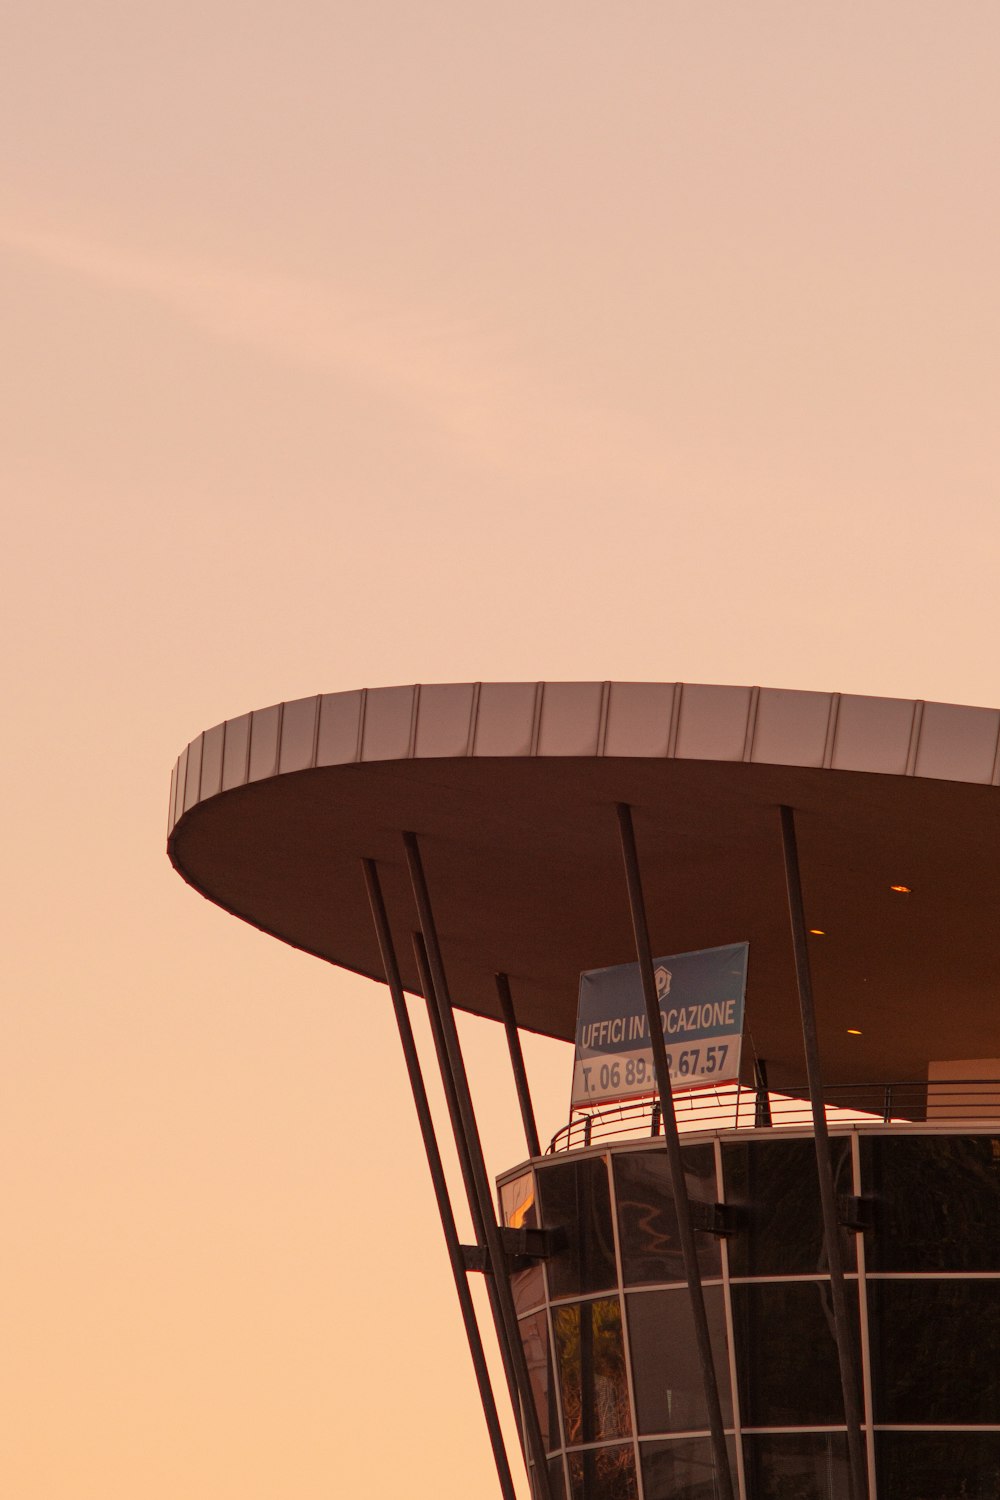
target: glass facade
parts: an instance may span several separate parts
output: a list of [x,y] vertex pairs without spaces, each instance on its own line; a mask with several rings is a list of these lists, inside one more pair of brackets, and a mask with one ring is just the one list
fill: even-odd
[[[702,1381],[662,1141],[631,1142],[548,1157],[503,1180],[500,1202],[506,1224],[562,1230],[559,1253],[514,1275],[514,1292],[555,1494],[568,1500],[716,1500],[716,1487]],[[863,1405],[871,1500],[1000,1500],[1000,1135],[863,1126],[833,1134],[831,1160],[844,1218],[867,1228],[841,1230]],[[725,1237],[699,1229],[696,1235],[716,1373],[736,1489],[742,1500],[849,1500],[847,1441],[812,1137],[761,1128],[684,1140],[687,1193],[693,1202],[729,1204]]]

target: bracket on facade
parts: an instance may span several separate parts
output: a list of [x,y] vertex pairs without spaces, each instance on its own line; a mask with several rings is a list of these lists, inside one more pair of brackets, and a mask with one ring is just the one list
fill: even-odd
[[875,1202],[874,1198],[843,1194],[839,1194],[837,1198],[838,1221],[843,1227],[860,1232],[873,1230],[875,1224]]
[[716,1202],[712,1203],[689,1199],[692,1228],[697,1231],[708,1233],[720,1238],[733,1236],[741,1232],[744,1226],[744,1214],[737,1205]]
[[[507,1257],[510,1271],[522,1270],[559,1252],[566,1244],[566,1235],[563,1229],[548,1229],[500,1227],[499,1232],[502,1247]],[[461,1245],[466,1270],[484,1273],[489,1269],[486,1247],[479,1245]]]

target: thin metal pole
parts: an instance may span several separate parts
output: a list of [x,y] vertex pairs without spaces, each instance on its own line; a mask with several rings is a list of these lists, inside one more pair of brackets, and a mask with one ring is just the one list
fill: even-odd
[[817,1032],[793,808],[781,805],[780,818],[788,903],[808,1085],[810,1095],[826,1253],[830,1271],[831,1297],[847,1431],[850,1471],[855,1500],[866,1500],[868,1492],[866,1460],[862,1438],[857,1372],[847,1298],[821,1073]]
[[485,1244],[509,1345],[513,1372],[520,1399],[530,1475],[541,1500],[553,1500],[543,1439],[510,1285],[509,1272],[499,1232],[467,1076],[458,1036],[436,927],[417,837],[411,832],[404,832],[403,839],[406,858],[431,974],[431,990],[440,1019],[450,1068],[455,1083],[460,1127],[466,1141],[482,1218]]
[[508,975],[499,971],[496,975],[496,984],[508,1046],[529,1157],[534,1158],[541,1155],[537,1130]]
[[[425,944],[421,933],[412,933],[412,943],[418,978],[425,1000],[430,1028],[443,1085],[449,1116],[453,1126],[460,1118],[457,1092],[449,1061],[444,1035],[433,994],[433,986]],[[461,1130],[455,1129],[455,1144],[467,1197],[475,1236],[480,1245],[485,1244],[482,1214],[475,1186],[475,1179],[467,1142]]]
[[[449,1059],[443,1030],[433,993],[433,984],[424,939],[418,931],[412,935],[413,950],[421,989],[424,994],[428,1018],[464,1184],[477,1245],[486,1244],[483,1217],[475,1186],[475,1178],[467,1141],[462,1130],[457,1090]],[[484,1279],[512,1407],[523,1453],[523,1435],[521,1431],[520,1406],[509,1342],[493,1274],[488,1270]]]
[[755,1087],[756,1091],[755,1102],[755,1127],[771,1127],[773,1122],[770,1102],[766,1060],[757,1057],[754,1062]]
[[709,1423],[719,1500],[733,1500],[733,1487],[726,1438],[690,1210],[663,1034],[640,870],[630,806],[623,803],[617,806],[621,843],[633,927],[651,1045],[684,1268],[689,1291],[695,1331],[695,1338]]
[[366,859],[363,863],[366,884],[387,983],[390,993],[419,1124],[445,1239],[502,1493],[504,1500],[517,1500],[462,1253],[406,1003],[380,882],[374,861]]

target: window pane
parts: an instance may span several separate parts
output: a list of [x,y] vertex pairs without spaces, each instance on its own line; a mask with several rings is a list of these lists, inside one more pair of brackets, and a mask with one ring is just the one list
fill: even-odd
[[555,1397],[548,1346],[548,1327],[545,1312],[540,1312],[519,1321],[520,1332],[540,1426],[546,1450],[560,1447],[560,1438],[555,1407]]
[[[846,1434],[755,1434],[743,1438],[748,1500],[850,1500],[850,1490]],[[894,1491],[889,1491],[884,1500],[899,1500]]]
[[[626,1298],[638,1432],[643,1433],[698,1430],[709,1426],[689,1295],[686,1287],[671,1291],[636,1293]],[[705,1288],[705,1302],[724,1423],[731,1426],[732,1410],[723,1291],[719,1286]]]
[[540,1305],[545,1299],[543,1272],[541,1262],[511,1275],[511,1287],[516,1311],[520,1314]]
[[1000,1493],[1000,1433],[969,1433],[896,1432],[876,1434],[876,1459],[879,1494],[895,1500],[995,1500]]
[[[707,1438],[688,1439],[643,1443],[640,1448],[645,1500],[717,1500],[719,1493],[715,1480],[715,1467],[711,1444]],[[735,1490],[737,1470],[734,1442],[730,1437],[728,1441],[731,1473]]]
[[569,1463],[572,1500],[636,1500],[637,1492],[633,1450],[630,1445],[569,1454]]
[[[613,1155],[624,1280],[626,1285],[685,1280],[666,1150],[646,1150]],[[686,1148],[682,1152],[689,1199],[712,1203],[718,1198],[713,1148],[709,1144]],[[695,1234],[702,1277],[721,1276],[721,1252],[717,1238],[702,1232]]]
[[[833,1425],[845,1422],[829,1281],[815,1282],[744,1284],[731,1287],[743,1425],[749,1427]],[[847,1292],[857,1346],[857,1283],[848,1283]]]
[[632,1429],[626,1382],[620,1307],[617,1298],[601,1298],[593,1301],[559,1306],[553,1312],[566,1438],[570,1445],[629,1435]]
[[[501,1186],[500,1191],[501,1223],[512,1228],[532,1228],[537,1226],[537,1212],[532,1174],[527,1172]],[[522,1313],[540,1305],[545,1299],[543,1271],[540,1262],[512,1275],[511,1282],[516,1312]]]
[[563,1228],[568,1242],[565,1249],[547,1261],[550,1296],[554,1297],[605,1290],[618,1284],[610,1208],[610,1196],[606,1155],[555,1163],[538,1169],[538,1182],[542,1225],[548,1229]]
[[930,1137],[918,1135],[911,1137],[861,1137],[862,1189],[876,1198],[877,1232],[866,1241],[869,1270],[887,1271],[1000,1271],[1000,1137]]
[[566,1489],[565,1484],[565,1478],[562,1457],[549,1460],[548,1467],[550,1489],[552,1500],[565,1500]]
[[[727,1201],[745,1208],[746,1229],[729,1240],[730,1271],[734,1276],[804,1274],[827,1270],[818,1182],[815,1144],[810,1140],[755,1141],[723,1146],[723,1162]],[[840,1136],[829,1143],[836,1193],[853,1193],[850,1141]],[[854,1234],[843,1229],[841,1243],[845,1269],[855,1268]]]
[[876,1423],[1000,1424],[1000,1280],[892,1281],[869,1282],[870,1332]]
[[500,1190],[502,1221],[505,1226],[515,1228],[536,1228],[537,1222],[533,1177],[528,1171],[517,1178],[504,1184]]

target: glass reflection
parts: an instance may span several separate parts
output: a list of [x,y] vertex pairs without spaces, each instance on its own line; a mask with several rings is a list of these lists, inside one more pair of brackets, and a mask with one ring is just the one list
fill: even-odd
[[1000,1280],[945,1280],[869,1281],[869,1319],[875,1422],[896,1424],[1000,1424]]
[[[715,1479],[715,1467],[711,1444],[707,1438],[687,1439],[642,1443],[640,1449],[645,1500],[718,1500],[719,1491]],[[735,1487],[737,1470],[734,1441],[729,1438],[730,1470]]]
[[570,1487],[572,1500],[637,1500],[637,1488],[633,1450],[630,1444],[569,1454]]
[[[827,1270],[817,1172],[816,1148],[812,1139],[764,1141],[758,1139],[723,1146],[723,1165],[727,1201],[745,1209],[746,1229],[729,1240],[730,1271],[733,1276],[810,1274]],[[852,1194],[853,1186],[850,1140],[844,1136],[829,1141],[836,1193]],[[855,1267],[854,1234],[842,1229],[841,1245],[845,1270]]]
[[[686,1280],[665,1148],[617,1154],[613,1159],[624,1280],[627,1285]],[[685,1148],[682,1154],[689,1199],[713,1204],[717,1197],[714,1151],[711,1144]],[[701,1232],[695,1235],[702,1277],[721,1276],[721,1253],[718,1239]]]
[[964,1432],[888,1432],[876,1434],[876,1460],[879,1494],[893,1500],[996,1500],[1000,1493],[1000,1433]]
[[547,1164],[537,1173],[542,1225],[547,1229],[564,1229],[567,1247],[547,1260],[549,1292],[554,1297],[605,1290],[617,1285],[617,1270],[611,1217],[607,1157],[600,1156]]
[[[757,1434],[743,1437],[748,1500],[851,1500],[846,1433],[797,1433],[793,1434]],[[899,1500],[894,1491],[890,1491],[885,1500]]]
[[[750,1427],[786,1427],[842,1424],[844,1416],[829,1280],[811,1282],[740,1284],[731,1287],[743,1426]],[[856,1283],[847,1283],[848,1306],[853,1313],[855,1348],[858,1340]]]
[[[500,1199],[501,1221],[504,1226],[516,1229],[537,1227],[538,1218],[533,1176],[529,1171],[500,1186]],[[540,1305],[545,1297],[542,1264],[539,1262],[511,1275],[511,1285],[516,1311],[520,1314]]]
[[560,1446],[554,1387],[548,1343],[548,1327],[546,1313],[542,1311],[521,1320],[519,1324],[526,1362],[545,1448],[549,1450]]
[[[627,1298],[628,1325],[638,1433],[699,1430],[709,1425],[689,1294],[686,1287],[675,1290],[630,1294]],[[705,1288],[705,1302],[724,1424],[732,1425],[732,1408],[723,1291],[719,1286]]]
[[560,1306],[553,1309],[553,1316],[566,1442],[571,1445],[630,1435],[632,1428],[627,1390],[620,1307],[616,1297]]
[[1000,1139],[995,1137],[929,1136],[861,1137],[862,1189],[875,1197],[877,1231],[867,1243],[868,1269],[880,1271],[1000,1271]]
[[527,1172],[517,1178],[502,1185],[500,1189],[500,1199],[502,1222],[505,1226],[513,1228],[532,1228],[537,1226],[537,1218],[533,1177],[531,1173]]

